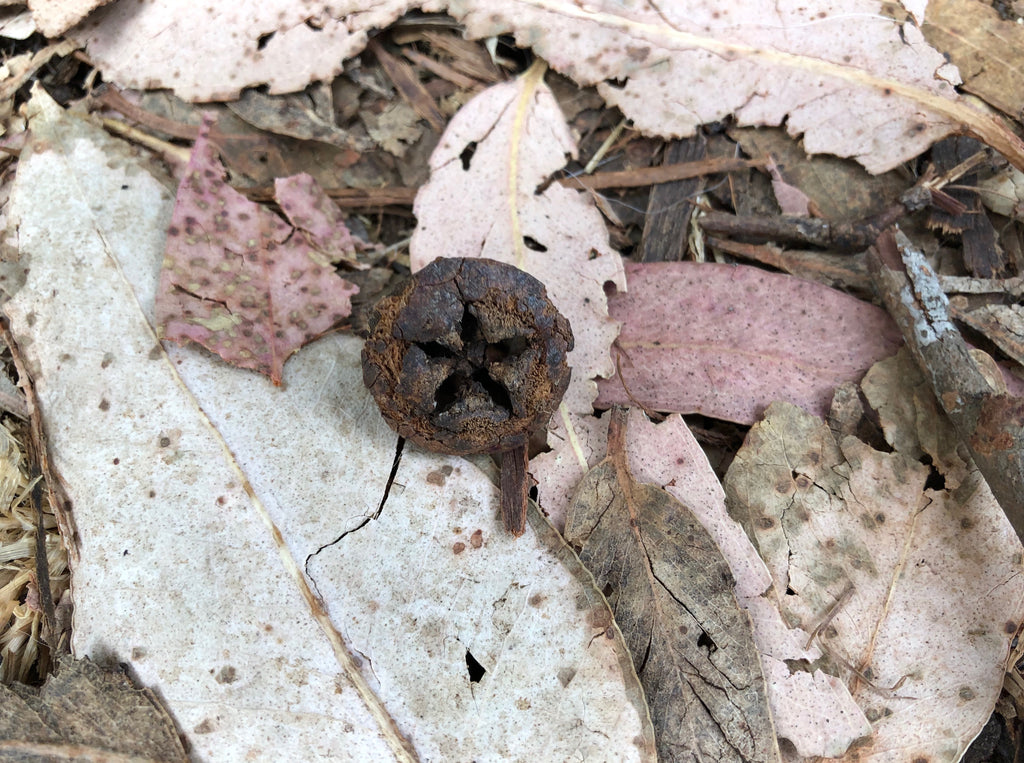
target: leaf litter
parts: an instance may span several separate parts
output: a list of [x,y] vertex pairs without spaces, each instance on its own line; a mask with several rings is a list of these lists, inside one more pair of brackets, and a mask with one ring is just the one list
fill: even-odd
[[[959,97],[953,88],[960,82],[955,68],[926,43],[916,23],[888,18],[871,0],[835,5],[826,1],[784,6],[755,0],[723,6],[694,1],[661,6],[593,2],[582,6],[562,0],[453,0],[425,4],[427,12],[449,12],[475,40],[509,33],[579,85],[591,85],[647,134],[674,137],[692,135],[698,126],[734,115],[740,125],[785,125],[791,135],[803,135],[806,151],[853,158],[878,173],[915,156],[963,125],[1024,169],[1024,144],[1011,131]],[[369,30],[385,27],[413,6],[407,2],[375,3],[347,16],[322,10],[312,23],[287,0],[259,3],[245,13],[209,8],[182,15],[173,0],[155,0],[129,12],[118,3],[98,10],[73,32],[108,77],[135,87],[169,87],[186,100],[233,100],[243,88],[267,84],[271,93],[287,93],[340,73],[342,61],[363,49]]]
[[[733,573],[737,579],[737,595],[741,603],[751,615],[754,628],[754,637],[762,651],[763,672],[769,677],[772,703],[775,710],[775,722],[780,734],[791,741],[801,754],[816,755],[840,756],[855,738],[870,734],[869,719],[876,723],[879,711],[883,720],[891,709],[887,706],[880,711],[877,706],[869,707],[862,712],[854,704],[852,713],[850,707],[854,698],[862,702],[864,693],[889,691],[898,701],[907,698],[897,693],[918,676],[910,673],[903,675],[894,684],[881,685],[875,673],[876,665],[869,665],[866,671],[861,663],[848,659],[842,649],[836,649],[830,639],[836,639],[841,629],[828,630],[843,616],[849,616],[850,609],[857,612],[856,607],[860,605],[857,586],[847,585],[837,592],[829,587],[833,581],[814,581],[828,596],[823,595],[798,576],[789,576],[786,597],[804,595],[809,603],[804,610],[799,610],[798,603],[786,602],[793,610],[784,610],[787,618],[783,621],[778,609],[774,610],[774,619],[764,616],[772,604],[771,598],[781,596],[777,586],[773,589],[769,587],[770,579],[763,564],[753,562],[757,555],[740,553],[741,562],[734,561],[731,551],[726,551]],[[905,471],[916,479],[923,473],[920,469],[920,459],[930,460],[935,469],[927,469],[924,493],[932,503],[925,504],[919,513],[923,515],[932,505],[945,506],[942,499],[937,499],[927,491],[956,495],[956,501],[964,498],[966,488],[977,484],[977,478],[972,475],[972,467],[957,452],[956,444],[944,438],[941,432],[922,430],[916,437],[893,435],[900,444],[895,447],[896,455],[902,453],[904,447],[908,448],[906,453],[907,465]],[[211,395],[218,400],[215,406],[212,402],[204,405],[204,410],[218,411],[215,416],[221,429],[228,431],[232,426],[239,427],[232,437],[234,452],[241,462],[246,457],[238,455],[245,452],[256,453],[262,449],[265,444],[253,441],[251,426],[246,427],[239,423],[247,418],[232,408],[227,394],[217,391],[218,385],[226,384],[236,390],[242,377],[237,370],[219,366],[218,371],[227,375],[223,377],[208,375],[208,359],[191,351],[172,348],[169,351],[179,368],[192,368],[191,382],[196,388],[209,381]],[[567,408],[557,423],[552,436],[555,441],[561,440],[561,447],[554,447],[551,452],[552,459],[564,467],[566,462],[571,463],[571,469],[562,472],[566,482],[576,479],[587,469],[588,462],[601,459],[605,452],[601,431],[603,423],[591,416],[584,405],[580,405],[578,411],[571,411]],[[865,382],[864,394],[878,409],[887,436],[905,426],[909,419],[926,426],[932,411],[938,410],[916,391],[910,396],[914,404],[908,408],[906,395],[900,402],[888,404],[889,413],[885,413],[886,405],[879,401],[884,398],[884,389],[890,382],[886,374],[899,376],[902,371],[889,369],[884,374],[876,368]],[[319,566],[330,560],[335,564],[334,546],[344,547],[348,553],[357,554],[349,549],[349,542],[358,540],[363,531],[352,533],[365,519],[365,511],[356,506],[345,524],[346,528],[334,543],[324,547],[316,546],[300,533],[289,536],[289,543],[294,536],[305,540],[293,544],[307,555],[306,569],[327,573],[331,565]],[[858,464],[860,471],[882,474],[885,479],[876,478],[871,486],[886,482],[885,470],[878,467],[873,455],[881,452],[872,450],[866,445],[867,450],[858,450],[856,443],[835,433],[854,431],[850,421],[837,421],[834,415],[831,432],[847,464]],[[321,348],[333,346],[331,340],[325,340],[309,348],[303,355],[310,362],[314,361],[321,379],[330,376],[334,370],[345,365],[346,351],[334,354]],[[971,734],[972,725],[977,717],[985,717],[982,709],[985,699],[971,705],[970,712],[975,714],[967,721],[957,716],[958,730],[943,729],[943,733],[949,732],[940,742],[949,742],[947,749],[938,751],[940,759],[949,754],[949,750],[962,749]],[[452,477],[461,461],[443,464],[440,469],[427,470],[427,464],[417,465],[410,469],[410,474],[422,474],[421,481],[436,488],[450,483],[462,485],[463,473]],[[471,520],[470,527],[456,526],[451,531],[460,538],[453,542],[450,549],[452,556],[460,557],[470,549],[484,548],[488,545],[482,522],[474,531],[468,531],[474,525]],[[371,597],[365,601],[360,598],[362,594],[354,595],[350,601],[344,599],[344,595],[339,593],[339,600],[347,602],[342,609],[356,613],[348,621],[356,633],[368,618],[367,611],[372,616],[379,611],[377,598],[371,592]],[[267,471],[278,475],[273,478],[261,476],[267,489],[262,492],[272,497],[265,502],[267,506],[279,502],[272,510],[277,511],[280,517],[288,516],[280,500],[281,492],[278,486],[288,484],[293,473],[287,472],[287,466],[284,462],[280,467],[273,467]],[[297,390],[301,389],[306,407],[318,408],[325,400],[321,387],[315,382],[307,382],[305,374],[293,371],[290,365],[289,380],[296,372]],[[388,661],[398,659],[388,651],[389,644],[378,646],[372,643],[372,627],[371,634],[359,643],[369,645],[368,650],[376,649],[377,664],[370,660],[369,674],[375,681],[377,677],[377,666],[383,666],[382,674],[393,675],[389,672]],[[938,111],[961,116],[965,113],[956,99],[950,98],[947,105],[930,99],[927,93],[911,93],[912,102],[916,97],[918,103],[938,104]],[[826,731],[811,718],[803,717],[791,711],[805,707],[815,707],[820,714],[826,706],[832,721]],[[492,681],[487,688],[494,690],[503,685],[495,677],[492,668],[492,655],[486,654],[482,659],[472,661],[484,672],[482,681]],[[629,91],[636,81],[643,82],[641,77],[622,76],[603,80],[602,89]],[[671,468],[663,468],[659,473],[667,476],[654,480],[644,477],[642,469],[636,472],[640,478],[664,486],[667,491],[674,492],[680,482]],[[711,523],[709,527],[716,543],[725,550],[730,545],[722,539],[729,535],[728,521],[719,521],[718,525]],[[794,427],[799,431],[810,432],[808,420],[780,415],[777,409],[770,409],[775,421],[797,421],[786,425]],[[965,683],[958,688],[958,699],[971,701],[978,698],[975,684]],[[651,427],[633,427],[644,432],[642,441],[650,443],[649,448],[656,448],[659,439],[651,434]],[[673,418],[653,429],[663,433],[674,430],[669,427],[685,427],[678,418]],[[790,555],[786,562],[794,569],[800,571],[800,555],[804,549],[794,542],[793,548],[797,548],[800,553]],[[458,665],[458,657],[461,652],[459,640],[444,657],[452,664]],[[541,483],[541,496],[545,504],[557,489],[557,485]],[[416,539],[421,537],[414,521],[410,523],[411,533],[403,528],[402,533],[390,536]],[[299,418],[296,413],[303,409],[303,404],[292,408],[281,406],[275,413],[282,416],[290,415]],[[772,559],[772,574],[786,573],[790,570],[778,563],[784,555]],[[419,611],[420,602],[396,602],[396,609],[404,612],[403,607],[411,607],[412,611]],[[483,689],[479,675],[476,679],[470,678],[470,689],[475,698],[478,692]],[[665,448],[665,453],[654,453],[655,462],[662,455],[662,462],[675,456],[677,452]],[[907,751],[902,748],[893,753],[893,749],[879,750],[880,759],[885,759],[886,754],[899,756]],[[981,681],[981,688],[991,706],[991,685]],[[470,655],[487,649],[486,643],[483,647],[466,650],[465,662],[469,663]],[[892,467],[889,461],[898,460],[894,454],[883,454],[882,464]],[[1000,660],[987,657],[978,663],[989,666],[999,664]],[[382,447],[375,454],[382,462],[386,462],[387,447]],[[409,489],[409,484],[400,484],[399,491],[394,497],[404,496]],[[174,432],[166,435],[161,434],[160,443],[174,441]],[[845,398],[850,407],[860,410],[854,396]],[[326,587],[330,585],[330,574],[324,574],[318,578]],[[861,558],[853,553],[849,566],[861,571],[855,564]],[[907,89],[898,87],[895,94],[900,98],[908,96]],[[918,735],[934,742],[938,737],[926,737],[931,731],[927,728]],[[392,695],[400,706],[403,702],[401,690]],[[794,470],[790,479],[798,483],[802,475]],[[596,615],[586,624],[595,625],[600,624],[600,617]],[[822,601],[827,598],[831,600],[831,605],[825,608],[822,616]],[[566,678],[571,671],[558,669],[560,679]],[[843,547],[840,554],[844,560],[850,555],[847,548]],[[376,580],[367,584],[366,590],[375,591]],[[894,722],[886,730],[905,729]],[[639,49],[632,52],[637,61],[643,57]],[[832,471],[845,473],[843,464],[839,464]],[[525,26],[529,27],[533,19],[522,16]],[[580,66],[593,66],[593,61],[581,61]],[[582,389],[591,382],[592,376],[586,376]],[[280,458],[286,450],[281,448],[274,451]],[[630,460],[641,458],[637,453],[631,451]],[[297,368],[306,366],[297,359],[293,364]],[[314,420],[303,418],[306,425],[315,425]],[[844,719],[842,730],[838,729],[837,719]],[[406,573],[407,580],[415,581],[418,577]],[[253,390],[271,389],[264,382],[264,387],[254,387]],[[582,394],[577,402],[590,402]],[[339,582],[347,580],[342,572],[338,577]],[[218,675],[225,678],[230,674],[222,670]],[[830,703],[825,701],[830,692],[834,701]],[[931,54],[928,50],[919,47],[926,57]],[[970,119],[964,117],[963,124],[972,125]],[[252,394],[253,402],[262,399],[256,394]],[[882,668],[889,667],[889,663],[880,660]],[[749,577],[741,572],[745,563]],[[766,590],[769,594],[762,598],[758,593]],[[802,615],[798,620],[793,616],[796,610]],[[790,694],[780,694],[783,685]],[[800,661],[805,661],[808,667],[806,672]],[[776,641],[767,641],[766,632]],[[882,397],[878,397],[877,389],[883,389]],[[887,656],[884,649],[878,649],[879,654]],[[1008,621],[1002,624],[1007,629],[1012,623]],[[302,553],[296,553],[293,558],[302,558]],[[273,42],[275,35],[269,35],[268,41]],[[208,733],[208,729],[202,725],[202,733]],[[479,624],[472,622],[472,628],[479,628]],[[800,584],[803,588],[794,588],[792,584]],[[818,616],[814,618],[807,613],[811,611]],[[71,358],[66,356],[62,362],[67,363]],[[401,679],[396,679],[395,686],[401,684]],[[504,235],[500,225],[496,231]],[[128,263],[126,271],[135,267]],[[999,637],[1005,642],[1007,633]],[[601,17],[601,21],[608,22],[608,17]],[[380,525],[373,524],[370,528],[377,529]],[[390,531],[399,530],[398,526],[393,526]],[[375,558],[369,557],[371,564],[376,562]],[[381,691],[381,686],[373,685],[376,690]],[[484,23],[494,23],[494,17]],[[345,506],[351,506],[353,502],[346,501]],[[436,738],[427,744],[437,744]],[[364,651],[361,660],[370,652]],[[412,699],[409,704],[415,704],[415,695]],[[767,526],[759,528],[767,533]],[[811,622],[816,620],[816,625],[811,628]],[[473,159],[475,154],[470,153],[468,158]],[[909,715],[903,712],[903,721]],[[899,426],[893,423],[896,419],[900,422]],[[791,628],[783,622],[793,623]],[[851,385],[846,385],[845,390],[849,391]],[[406,483],[412,483],[416,480],[406,480]],[[871,748],[869,755],[874,753],[875,749]],[[31,229],[25,229],[30,235],[31,240]],[[539,242],[531,237],[533,244]],[[457,156],[463,160],[463,153]],[[905,493],[912,497],[912,491]],[[702,521],[708,521],[702,514]],[[433,656],[428,650],[427,657]],[[695,507],[695,515],[700,511]],[[784,512],[779,521],[785,518]],[[911,46],[916,44],[912,38]],[[905,495],[897,489],[900,496]],[[247,433],[248,437],[238,433]],[[801,701],[794,701],[799,696]],[[902,142],[897,139],[894,144]]]
[[[740,519],[770,571],[773,583],[769,598],[789,625],[807,632],[807,645],[821,649],[815,666],[843,681],[871,726],[872,733],[844,755],[834,750],[826,754],[846,760],[957,760],[988,719],[1002,683],[1009,646],[1024,616],[1024,583],[1019,574],[1021,543],[974,465],[950,457],[955,439],[946,423],[940,436],[935,431],[939,416],[918,417],[912,412],[936,405],[918,371],[904,353],[898,362],[884,361],[869,372],[863,388],[879,411],[894,452],[879,451],[853,436],[835,437],[825,422],[788,403],[773,403],[751,431],[724,479],[730,512]],[[935,469],[945,469],[950,479],[943,487],[914,455],[922,450],[935,454]],[[909,415],[894,415],[908,396],[916,401]],[[812,713],[793,728],[806,728],[816,716]],[[800,754],[813,754],[798,743]]]
[[690,510],[658,486],[636,482],[630,471],[625,441],[625,411],[617,408],[610,412],[606,459],[588,472],[577,488],[563,532],[608,598],[639,673],[658,733],[659,758],[666,760],[709,758],[718,761],[779,761],[779,756],[768,705],[765,682],[749,621],[736,602],[732,573],[713,540]]
[[786,400],[821,416],[827,413],[833,390],[845,381],[859,379],[874,362],[892,354],[903,343],[899,330],[885,311],[844,293],[813,282],[744,265],[682,262],[674,263],[631,263],[626,266],[628,292],[610,297],[609,314],[624,325],[612,351],[619,359],[617,376],[599,381],[598,406],[639,404],[661,412],[695,413],[745,424],[754,423],[771,400]]
[[[467,462],[408,452],[380,521],[363,528],[379,504],[396,441],[360,381],[359,340],[335,335],[320,339],[291,362],[282,387],[185,347],[159,346],[151,312],[172,205],[167,190],[129,157],[125,146],[38,95],[33,102],[33,146],[23,157],[12,201],[24,257],[33,263],[25,286],[7,306],[13,331],[23,345],[51,431],[55,459],[74,501],[81,557],[76,573],[75,653],[127,662],[145,685],[158,688],[196,754],[203,756],[398,759],[486,755],[485,744],[503,744],[523,758],[536,759],[553,750],[592,750],[596,760],[651,760],[654,736],[627,651],[593,582],[543,521],[515,543],[500,530],[496,489],[484,473]],[[488,672],[475,683],[467,673],[467,651]],[[270,739],[251,732],[272,726],[281,732]],[[419,649],[422,659],[409,661],[406,647]]]

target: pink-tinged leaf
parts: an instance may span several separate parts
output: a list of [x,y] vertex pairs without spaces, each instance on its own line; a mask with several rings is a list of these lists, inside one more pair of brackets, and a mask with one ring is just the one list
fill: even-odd
[[746,266],[682,263],[626,264],[628,291],[609,298],[609,314],[624,324],[618,342],[620,376],[600,381],[597,405],[634,404],[630,397],[657,411],[700,414],[744,424],[752,424],[772,400],[785,400],[821,416],[827,412],[834,388],[846,381],[857,381],[873,363],[894,353],[903,343],[898,329],[883,310],[846,294],[815,283]]
[[[318,337],[351,313],[350,297],[359,289],[337,275],[316,253],[305,235],[300,235],[273,213],[251,202],[226,184],[225,171],[208,139],[211,121],[205,117],[185,175],[180,185],[168,236],[156,305],[156,320],[164,338],[178,342],[193,341],[220,355],[228,363],[267,374],[276,385],[280,384],[284,361],[300,347]],[[306,186],[308,208],[334,206],[312,182]]]
[[297,175],[275,179],[275,199],[288,220],[305,238],[312,248],[311,254],[322,264],[326,265],[343,261],[360,269],[367,269],[366,265],[357,264],[354,259],[357,249],[357,242],[346,226],[341,212],[309,174],[303,173]]

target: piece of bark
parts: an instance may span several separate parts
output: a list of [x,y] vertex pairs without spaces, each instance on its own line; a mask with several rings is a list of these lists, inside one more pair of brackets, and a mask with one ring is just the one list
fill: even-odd
[[501,511],[505,529],[516,537],[522,536],[525,530],[528,501],[529,478],[528,474],[529,462],[527,448],[523,445],[502,453],[501,458],[500,486],[501,490]]
[[864,254],[835,254],[813,250],[800,250],[784,249],[771,244],[757,245],[708,236],[707,244],[714,249],[743,259],[761,263],[806,280],[816,281],[831,287],[850,291],[871,292],[871,283],[864,261]]
[[[1008,269],[1004,255],[996,245],[996,233],[991,221],[982,206],[982,200],[976,189],[977,173],[971,172],[962,176],[957,182],[957,186],[948,189],[944,192],[963,205],[963,210],[953,214],[939,208],[933,208],[928,217],[928,227],[939,229],[948,234],[959,235],[962,241],[964,265],[968,272],[977,277],[992,278],[1005,274]],[[957,136],[941,141],[932,148],[937,170],[945,173],[984,149],[978,141],[962,136]]]
[[436,133],[443,132],[447,120],[438,108],[430,94],[420,82],[412,67],[407,63],[390,54],[376,38],[371,38],[367,44],[367,49],[373,53],[403,99],[409,103],[420,117],[426,121]]
[[[641,262],[678,261],[684,260],[687,250],[687,233],[694,200],[704,185],[704,177],[700,176],[654,185],[650,193],[640,247],[640,258]],[[663,165],[699,161],[706,158],[706,140],[699,134],[686,140],[671,141],[666,148]]]
[[948,302],[934,273],[925,261],[922,253],[898,228],[885,232],[868,254],[868,265],[878,293],[901,330],[918,364],[960,437],[968,447],[976,463],[1019,536],[1024,539],[1024,400],[994,391],[979,368],[962,337],[950,319]]

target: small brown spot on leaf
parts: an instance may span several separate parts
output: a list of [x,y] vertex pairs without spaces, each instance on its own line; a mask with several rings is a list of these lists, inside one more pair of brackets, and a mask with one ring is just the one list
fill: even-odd
[[595,628],[602,630],[608,628],[611,623],[611,614],[609,610],[604,607],[595,607],[590,610],[586,617],[587,624]]
[[461,554],[466,548],[466,544],[460,541],[453,544],[452,549],[454,554]]
[[110,409],[110,404],[108,400],[104,398],[100,402],[98,407],[102,411],[106,411]]
[[470,544],[474,549],[478,549],[482,547],[483,543],[483,533],[481,529],[476,529],[470,537]]
[[757,523],[758,528],[764,530],[769,530],[775,527],[776,522],[775,522],[774,518],[766,516],[762,516],[758,518]]

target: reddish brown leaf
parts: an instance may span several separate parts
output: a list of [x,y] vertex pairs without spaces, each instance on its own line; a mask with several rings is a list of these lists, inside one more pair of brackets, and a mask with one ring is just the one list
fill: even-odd
[[826,413],[834,388],[849,380],[857,381],[873,363],[894,353],[902,343],[899,331],[884,311],[836,290],[787,275],[769,273],[753,267],[682,262],[626,265],[628,291],[609,298],[609,315],[624,324],[617,343],[621,376],[599,381],[599,406],[640,402],[658,411],[701,414],[750,425],[773,400],[786,400],[820,415]]
[[[180,185],[169,231],[156,303],[156,319],[164,338],[180,342],[194,341],[215,352],[229,363],[269,375],[275,384],[280,384],[284,361],[297,349],[325,332],[351,313],[350,297],[359,289],[338,276],[316,253],[309,240],[272,213],[253,203],[226,184],[225,171],[208,139],[212,121],[204,119],[185,177]],[[317,186],[303,183],[310,195],[309,210],[334,207]]]

